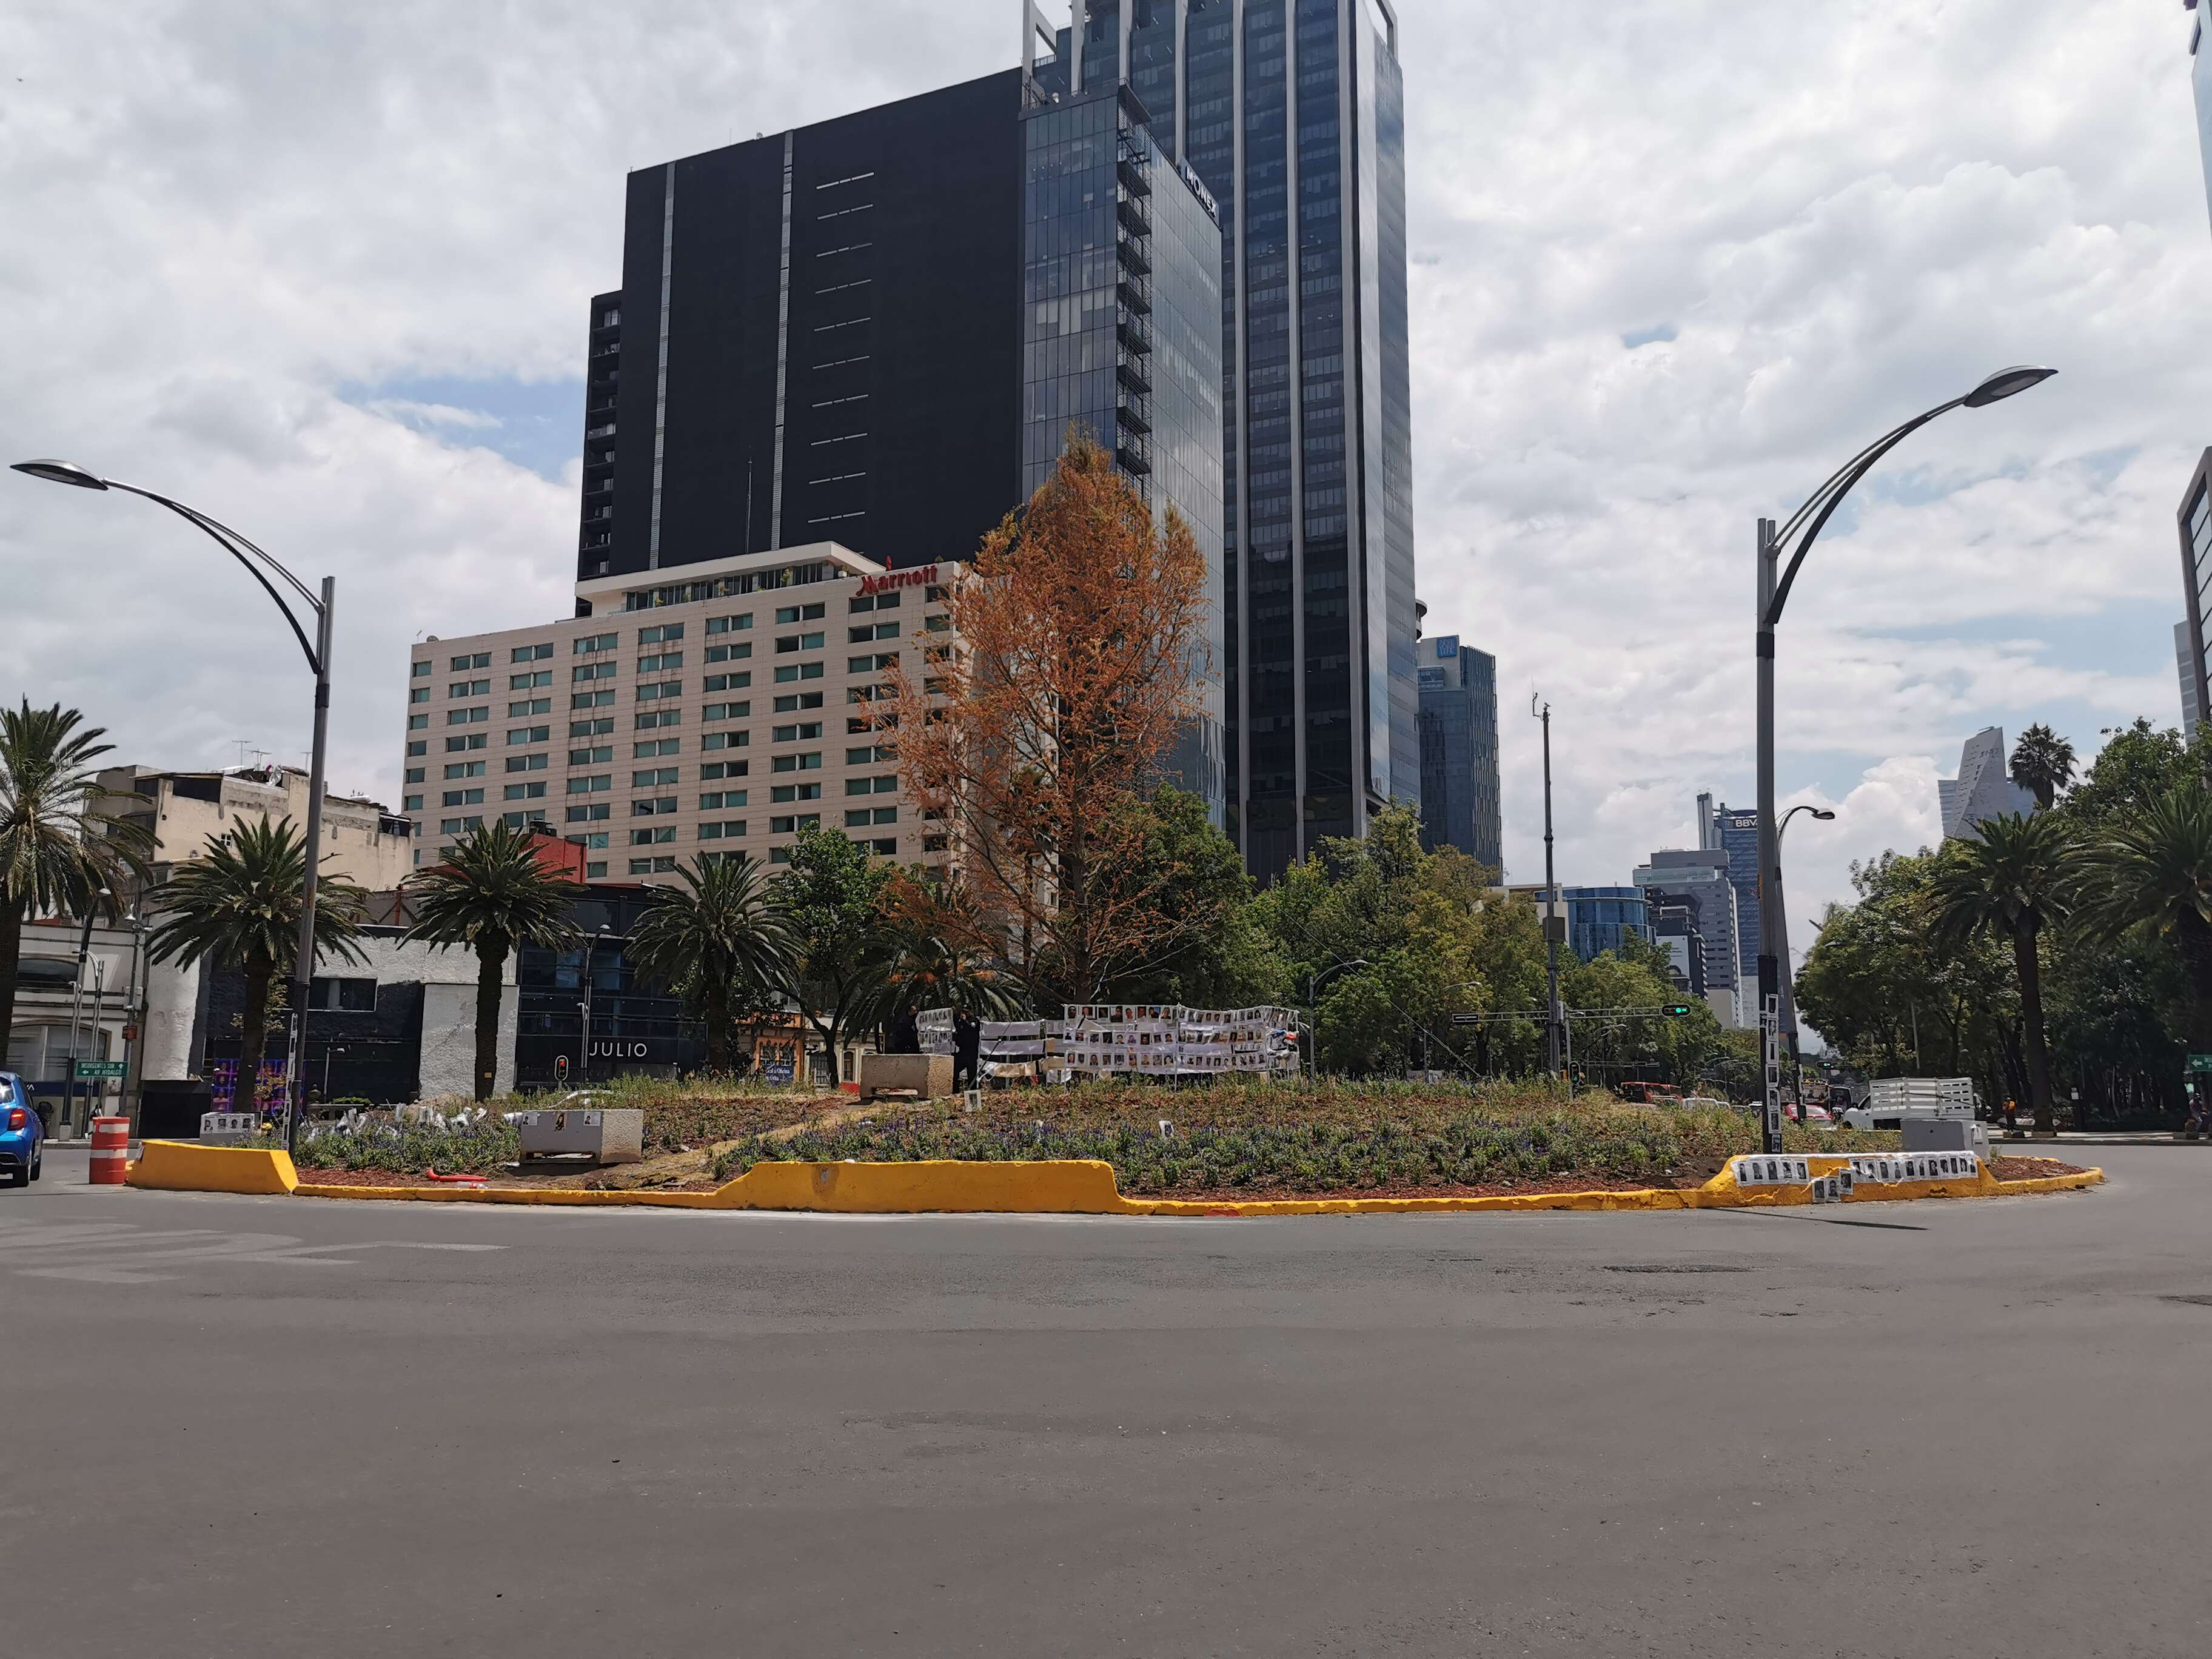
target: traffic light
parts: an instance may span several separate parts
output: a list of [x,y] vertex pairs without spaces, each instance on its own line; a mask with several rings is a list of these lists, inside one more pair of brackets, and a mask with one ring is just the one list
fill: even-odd
[[1686,1002],[1678,1002],[1664,1005],[1662,1008],[1663,1014],[1670,1018],[1687,1017],[1691,1012],[1691,1005]]

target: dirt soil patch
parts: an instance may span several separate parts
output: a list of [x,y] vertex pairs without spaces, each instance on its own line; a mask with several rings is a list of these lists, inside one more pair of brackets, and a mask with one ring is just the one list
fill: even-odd
[[1999,1155],[1990,1160],[1990,1172],[1999,1182],[2046,1178],[2084,1173],[2082,1167],[2052,1158],[2025,1156]]

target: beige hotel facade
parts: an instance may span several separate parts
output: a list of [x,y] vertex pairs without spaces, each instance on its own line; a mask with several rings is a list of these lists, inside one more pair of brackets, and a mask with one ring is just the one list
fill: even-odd
[[781,864],[802,827],[836,830],[879,855],[929,867],[945,863],[945,837],[902,799],[895,757],[872,718],[896,660],[917,680],[955,647],[942,599],[957,567],[890,569],[831,542],[579,582],[577,617],[531,628],[423,641],[410,652],[402,805],[416,825],[414,865],[427,868],[482,822],[541,823],[583,848],[588,881],[665,881],[695,854]]

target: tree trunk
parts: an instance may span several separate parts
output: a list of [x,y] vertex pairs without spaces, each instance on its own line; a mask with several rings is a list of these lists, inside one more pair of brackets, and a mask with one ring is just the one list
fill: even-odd
[[503,944],[488,942],[478,945],[479,962],[475,1024],[475,1064],[474,1099],[479,1103],[490,1099],[496,1091],[503,971],[507,951]]
[[0,904],[0,1066],[5,1066],[9,1035],[12,1030],[24,913],[22,906],[9,902]]
[[240,1043],[232,1110],[258,1112],[260,1107],[259,1089],[260,1072],[266,1048],[266,1034],[271,987],[276,971],[272,964],[248,961],[240,964],[245,983],[245,1000],[241,1017]]
[[2037,1133],[2054,1136],[2056,1129],[2053,1115],[2051,1080],[2041,996],[2039,958],[2036,925],[2024,921],[2015,931],[2014,945],[2022,996],[2029,1090]]
[[705,1004],[707,1064],[709,1071],[719,1074],[730,1071],[731,1024],[727,981],[710,977]]

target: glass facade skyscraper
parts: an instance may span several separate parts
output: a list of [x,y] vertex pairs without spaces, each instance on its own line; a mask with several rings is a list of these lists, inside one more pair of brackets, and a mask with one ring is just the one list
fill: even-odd
[[1491,653],[1462,644],[1455,635],[1420,642],[1419,729],[1422,773],[1421,794],[1422,845],[1430,851],[1449,844],[1497,871],[1502,868],[1496,659]]
[[1035,0],[1023,0],[1025,70],[1045,98],[1126,82],[1141,102],[1162,154],[1189,163],[1218,205],[1222,238],[1223,598],[1229,825],[1255,874],[1269,878],[1327,836],[1356,835],[1393,799],[1417,806],[1421,797],[1411,510],[1403,120],[1395,16],[1383,0],[1075,0],[1066,27],[1052,28]]
[[[1120,85],[1041,102],[1024,113],[1023,498],[1047,480],[1074,427],[1114,448],[1121,470],[1139,483],[1163,521],[1171,504],[1188,526],[1212,571],[1220,570],[1223,546],[1218,270],[1220,233],[1205,189],[1168,159],[1147,127],[1143,106]],[[1221,812],[1224,781],[1218,605],[1207,607],[1201,657],[1202,716],[1170,763],[1171,775]]]

